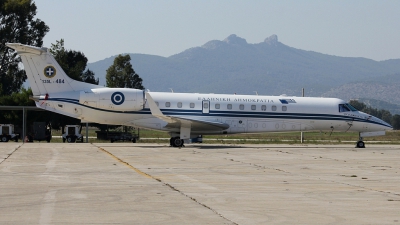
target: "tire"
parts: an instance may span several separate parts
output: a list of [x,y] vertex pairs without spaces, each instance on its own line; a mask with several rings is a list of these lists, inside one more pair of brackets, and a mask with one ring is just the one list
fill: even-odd
[[68,143],[73,143],[74,141],[74,137],[70,136],[66,138],[66,139]]
[[66,141],[66,139],[64,138],[62,138],[64,144]]
[[132,138],[132,143],[136,143],[136,138]]
[[365,143],[362,141],[358,141],[356,145],[356,148],[365,148]]
[[1,139],[2,142],[8,142],[9,140],[7,136],[2,136]]
[[178,137],[176,137],[173,141],[173,147],[182,147],[184,142],[183,140]]
[[114,143],[114,139],[110,139],[110,142],[113,143]]

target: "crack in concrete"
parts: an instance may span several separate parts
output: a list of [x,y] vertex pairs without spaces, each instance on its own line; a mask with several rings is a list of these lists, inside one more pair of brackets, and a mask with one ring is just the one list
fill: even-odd
[[184,192],[165,182],[160,179],[153,176],[134,167],[127,162],[126,162],[104,149],[93,144],[91,145],[93,145],[99,149],[106,153],[121,163],[124,164],[130,168],[134,170],[141,175],[153,179],[158,182],[168,187],[172,190],[177,192],[183,196],[190,199],[191,200],[203,207],[211,211],[220,217],[226,220],[235,225],[240,225],[224,216],[216,210],[209,206],[200,202],[196,199],[184,193]]
[[1,164],[4,162],[14,153],[22,146],[22,144],[20,145],[11,152],[12,153],[7,154],[7,157],[3,159],[0,163]]

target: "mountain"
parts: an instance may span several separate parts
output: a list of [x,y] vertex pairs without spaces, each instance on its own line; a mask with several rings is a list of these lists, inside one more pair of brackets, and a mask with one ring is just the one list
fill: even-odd
[[[167,57],[142,54],[130,54],[133,67],[143,80],[143,85],[152,91],[169,91],[170,87],[176,92],[226,93],[253,94],[256,90],[259,94],[268,95],[301,95],[301,89],[305,88],[306,96],[331,96],[338,97],[348,100],[354,98],[362,98],[375,99],[378,94],[381,101],[391,96],[390,102],[400,105],[400,94],[395,95],[400,91],[396,83],[400,76],[400,59],[377,61],[365,58],[343,57],[335,56],[293,48],[278,41],[277,35],[273,35],[267,38],[262,42],[254,44],[250,44],[244,39],[233,34],[222,40],[212,40],[199,47],[190,48],[180,53]],[[99,61],[87,65],[100,78],[100,84],[104,85],[106,70],[113,62],[115,56]],[[397,81],[383,83],[390,79]]]
[[332,89],[321,95],[324,97],[336,97],[347,100],[352,99],[373,99],[378,100],[385,101],[392,104],[400,104],[400,73],[391,75],[381,76],[362,81],[351,82],[340,86],[331,88]]

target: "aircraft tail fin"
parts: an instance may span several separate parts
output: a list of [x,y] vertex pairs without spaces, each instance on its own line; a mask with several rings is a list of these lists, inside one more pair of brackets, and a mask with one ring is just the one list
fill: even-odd
[[68,77],[47,48],[42,48],[20,44],[21,43],[6,43],[7,46],[17,51],[21,58],[34,96],[54,93],[86,90],[96,88],[102,88],[102,86],[86,83],[74,80]]

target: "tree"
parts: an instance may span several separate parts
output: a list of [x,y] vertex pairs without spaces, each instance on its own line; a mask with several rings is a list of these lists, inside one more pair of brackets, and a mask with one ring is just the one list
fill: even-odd
[[145,89],[142,85],[142,80],[139,76],[134,70],[130,62],[131,59],[129,55],[121,56],[123,55],[119,55],[114,59],[114,63],[107,70],[106,79],[106,83],[107,87],[133,88],[138,89]]
[[392,114],[387,110],[382,109],[378,111],[380,111],[380,118],[384,121],[390,124],[392,121]]
[[392,123],[393,129],[398,130],[400,129],[400,115],[396,114],[392,117],[391,125]]
[[53,55],[56,60],[62,68],[67,75],[71,78],[75,80],[82,81],[87,83],[98,84],[100,79],[95,79],[95,75],[92,71],[88,69],[85,71],[87,64],[88,60],[82,52],[71,50],[66,50],[64,46],[64,41],[62,38],[60,41],[56,40],[56,44],[52,44],[50,51]]
[[350,100],[349,103],[350,104],[357,109],[357,110],[362,111],[366,108],[366,105],[362,102],[360,102],[356,100]]
[[393,128],[395,126],[394,123],[396,123],[398,118],[393,118],[397,115],[393,116],[388,110],[382,109],[373,108],[369,106],[362,102],[358,102],[357,100],[350,100],[350,102],[348,102],[358,110],[366,113],[376,117],[390,124],[392,124]]
[[30,96],[32,95],[32,91],[29,87],[29,89],[26,89],[22,87],[20,91],[18,92],[13,93],[10,95],[1,96],[0,99],[0,105],[15,106],[35,106],[35,105],[34,101],[30,100],[29,97]]
[[[15,92],[10,95],[5,95],[0,97],[0,105],[15,106],[35,106],[35,105],[34,101],[30,100],[29,97],[32,93],[31,89],[26,89],[22,87],[20,91],[19,92]],[[22,110],[6,110],[1,113],[0,114],[0,121],[2,121],[2,123],[9,123],[17,125],[20,125],[22,121],[22,117],[23,115]],[[44,112],[32,111],[30,112],[29,113],[29,118],[33,118],[33,117],[46,120],[49,114],[50,113]],[[28,124],[34,121],[30,120],[29,119]]]
[[0,95],[9,95],[20,90],[21,87],[27,78],[24,70],[18,67],[18,65],[21,61],[20,57],[16,54],[14,50],[9,48],[4,44],[9,43],[19,43],[41,47],[43,43],[43,38],[49,30],[49,28],[44,22],[39,19],[34,19],[37,10],[35,3],[30,0],[1,0],[0,3],[0,81],[1,79]]
[[98,85],[99,83],[99,78],[95,79],[94,72],[88,69],[89,70],[87,70],[83,73],[81,77],[83,82],[94,84]]

